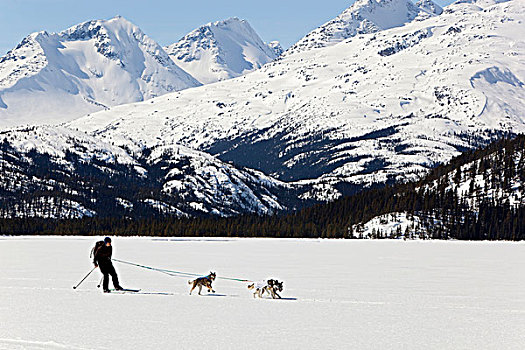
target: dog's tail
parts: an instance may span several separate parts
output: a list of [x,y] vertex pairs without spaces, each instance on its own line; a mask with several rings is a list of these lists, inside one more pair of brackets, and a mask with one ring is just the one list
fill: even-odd
[[254,283],[251,284],[246,287],[249,289],[254,289],[255,285]]
[[191,285],[193,282],[193,280],[189,280],[188,283],[189,284]]

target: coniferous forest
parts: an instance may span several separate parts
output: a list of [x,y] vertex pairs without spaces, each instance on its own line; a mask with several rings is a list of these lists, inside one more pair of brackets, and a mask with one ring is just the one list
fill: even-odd
[[[421,227],[414,229],[416,237],[419,229],[424,228],[425,234],[418,237],[425,239],[494,240],[525,240],[525,201],[523,197],[523,186],[525,182],[525,136],[521,135],[513,139],[506,138],[495,142],[483,149],[468,151],[453,159],[447,164],[434,169],[421,181],[366,190],[325,204],[318,204],[296,211],[271,216],[247,215],[226,218],[204,217],[185,219],[155,215],[148,218],[134,219],[119,217],[98,217],[71,219],[16,218],[0,220],[0,234],[9,235],[26,234],[156,236],[194,236],[316,238],[360,238],[354,230],[356,225],[366,222],[377,216],[397,212],[403,212],[422,218]],[[362,238],[398,238],[407,237],[405,231],[387,235],[378,230],[374,235]]]

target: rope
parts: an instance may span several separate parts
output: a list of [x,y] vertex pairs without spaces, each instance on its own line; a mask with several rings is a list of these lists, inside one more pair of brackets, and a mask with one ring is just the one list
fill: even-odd
[[[200,276],[200,275],[178,271],[162,269],[143,265],[135,263],[125,261],[117,259],[111,259],[114,261],[134,266],[159,272],[174,276],[179,275],[185,275],[194,277],[195,276]],[[180,277],[184,277],[182,276],[177,276]]]
[[243,282],[253,282],[252,280],[242,279],[235,278],[223,277],[217,277],[217,279],[229,280]]
[[[159,272],[164,273],[171,276],[178,277],[201,277],[202,275],[186,272],[172,270],[162,269],[130,262],[117,259],[111,259],[114,261],[138,267]],[[229,280],[243,282],[253,282],[253,281],[245,279],[234,278],[226,277],[217,277],[217,279]],[[184,275],[185,276],[180,276],[180,275]]]

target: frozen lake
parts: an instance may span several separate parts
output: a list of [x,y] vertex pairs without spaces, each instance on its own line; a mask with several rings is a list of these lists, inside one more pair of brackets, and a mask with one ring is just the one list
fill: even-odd
[[188,295],[188,278],[175,277],[114,262],[123,287],[142,289],[143,294],[104,294],[96,287],[101,275],[97,269],[76,291],[72,289],[92,267],[89,253],[97,238],[89,237],[0,237],[0,349],[7,349],[310,349],[525,349],[525,243],[412,241],[358,241],[239,239],[113,238],[113,257],[155,267],[204,274],[211,270],[222,276],[257,280],[272,277],[285,281],[281,295],[288,300],[254,299],[245,282],[215,280],[216,296]]

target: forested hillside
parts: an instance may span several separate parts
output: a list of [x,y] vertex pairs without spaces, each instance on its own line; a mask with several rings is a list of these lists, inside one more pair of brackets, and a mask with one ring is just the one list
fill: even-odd
[[[28,219],[4,219],[0,221],[0,233],[5,234],[35,233],[40,234],[74,234],[91,235],[104,234],[127,235],[184,236],[295,237],[352,238],[417,238],[487,240],[525,240],[525,201],[523,197],[523,185],[525,181],[525,136],[521,135],[513,139],[502,139],[483,149],[466,152],[445,165],[437,167],[421,181],[369,190],[325,204],[320,204],[284,215],[272,216],[247,215],[228,218],[201,218],[189,219],[169,217],[160,217],[134,220],[112,217],[63,220]],[[402,231],[398,229],[388,232],[382,228],[389,224],[395,213],[402,213],[413,222]],[[369,234],[360,233],[364,224],[380,216],[384,216]]]

